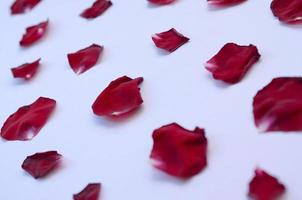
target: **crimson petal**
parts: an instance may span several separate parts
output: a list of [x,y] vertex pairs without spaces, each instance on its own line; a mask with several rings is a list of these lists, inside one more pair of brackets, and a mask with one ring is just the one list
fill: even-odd
[[246,46],[242,46],[232,43],[226,43],[220,51],[205,64],[206,69],[212,73],[214,79],[221,80],[227,83],[233,84],[237,83],[241,80],[251,67],[255,63],[260,59],[260,55],[256,46],[252,45]]
[[80,74],[88,70],[94,66],[97,62],[99,58],[99,57],[103,50],[103,46],[95,45],[97,44],[92,44],[92,45],[86,48],[80,50],[74,53],[71,53],[67,55],[69,63],[71,67],[75,73]]
[[165,50],[171,52],[175,51],[178,48],[189,41],[189,38],[186,37],[178,32],[173,28],[169,30],[161,33],[158,33],[152,36],[152,39],[155,44],[157,47]]
[[147,0],[150,2],[154,4],[161,5],[165,5],[170,4],[176,1],[174,0]]
[[208,2],[208,3],[216,5],[226,6],[231,5],[242,3],[243,2],[247,0],[207,0]]
[[15,78],[22,78],[26,80],[28,80],[32,78],[36,73],[39,67],[40,63],[40,59],[37,60],[31,63],[26,63],[22,65],[11,69],[12,73]]
[[26,47],[31,45],[39,40],[45,35],[48,25],[48,19],[47,21],[39,23],[39,24],[26,28],[26,32],[23,36],[20,42],[20,46]]
[[92,107],[94,114],[101,116],[105,116],[109,117],[114,116],[119,116],[123,114],[128,113],[139,107],[143,102],[140,92],[139,84],[144,80],[140,77],[133,79],[126,76],[123,76],[111,82],[105,89],[97,98],[93,104]]
[[87,185],[80,193],[73,195],[73,199],[76,200],[98,200],[100,195],[101,188],[101,184],[99,183],[91,183]]
[[29,140],[36,136],[39,132],[41,128],[45,125],[48,119],[52,113],[54,109],[56,104],[55,100],[43,97],[39,97],[34,103],[19,108],[14,114],[10,115],[3,125],[1,129],[1,135],[4,139],[13,141],[14,140],[19,140],[24,141]]
[[17,0],[12,4],[11,9],[11,14],[19,14],[24,13],[28,10],[29,10],[33,8],[39,3],[42,1],[40,0]]
[[197,174],[205,168],[207,164],[207,140],[204,129],[196,127],[194,131],[187,130],[175,123],[167,125],[153,131],[153,140],[154,142],[152,151],[150,157],[153,162],[153,166],[173,176],[181,178],[189,178]]
[[302,77],[280,77],[278,78],[274,78],[269,84],[259,91],[254,98],[253,105],[254,120],[257,127],[262,131],[302,131]]
[[22,165],[22,168],[32,176],[37,179],[43,177],[47,175],[59,166],[61,159],[62,155],[58,154],[57,151],[49,151],[47,152],[37,153],[27,157],[24,161]]
[[281,183],[277,179],[266,172],[260,169],[256,169],[254,178],[251,181],[249,185],[249,191],[248,196],[253,200],[276,200],[280,197],[282,196],[285,191],[285,186]]
[[103,13],[111,6],[112,6],[112,2],[109,0],[96,0],[91,7],[86,9],[82,12],[80,16],[84,18],[90,19],[91,18],[95,18],[99,16]]
[[300,0],[273,0],[271,4],[271,9],[274,15],[281,21],[287,23],[291,23],[302,22],[302,1]]

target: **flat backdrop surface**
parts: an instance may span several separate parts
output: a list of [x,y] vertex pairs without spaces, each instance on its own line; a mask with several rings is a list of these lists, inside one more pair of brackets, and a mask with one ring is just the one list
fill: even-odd
[[[246,199],[248,184],[257,166],[261,167],[280,179],[288,188],[285,200],[302,200],[302,180],[301,176],[302,162],[302,136],[298,134],[261,134],[254,125],[252,111],[252,99],[256,92],[277,76],[300,76],[302,72],[302,59],[301,54],[302,28],[298,26],[285,26],[274,18],[269,8],[270,0],[250,0],[240,5],[224,9],[214,9],[208,6],[206,0],[179,0],[171,6],[154,7],[144,0],[113,0],[113,6],[103,15],[91,21],[78,17],[81,12],[92,4],[93,0],[45,0],[30,12],[24,15],[11,16],[9,10],[12,0],[1,0],[0,5],[0,89],[1,93],[0,118],[1,123],[21,106],[32,103],[39,95],[57,99],[57,109],[53,116],[37,136],[30,142],[8,142],[0,141],[0,200],[54,200],[72,199],[72,194],[79,192],[88,182],[101,182],[103,185],[102,200],[220,200],[224,199],[241,200]],[[185,182],[177,180],[158,171],[150,165],[149,156],[152,145],[151,133],[154,129],[171,122],[176,122],[189,129],[199,126],[205,128],[209,142],[208,167],[200,174]],[[122,75],[133,77],[143,76],[142,93],[144,104],[137,113],[125,121],[115,122],[93,116],[91,105],[100,92],[113,80]],[[228,86],[212,79],[210,74],[204,69],[203,64],[210,58],[227,42],[234,42],[247,45],[251,43],[257,46],[262,56],[260,60],[239,84]],[[21,164],[27,155],[48,150],[58,150],[64,157],[64,167],[45,179],[36,180],[26,174],[21,168]],[[94,43],[105,46],[104,54],[98,65],[81,75],[74,74],[68,64],[66,54],[88,46]],[[190,42],[168,55],[156,49],[151,39],[152,34],[168,30],[173,27],[190,38]],[[47,19],[50,21],[49,31],[43,40],[27,49],[20,48],[18,43],[27,26],[36,24]],[[35,78],[26,84],[12,78],[10,68],[35,60],[41,56],[41,69]]]

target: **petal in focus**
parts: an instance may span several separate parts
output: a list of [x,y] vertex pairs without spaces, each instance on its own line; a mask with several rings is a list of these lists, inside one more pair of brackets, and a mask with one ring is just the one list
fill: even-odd
[[300,0],[273,0],[271,4],[271,9],[274,15],[281,21],[287,23],[293,23],[302,22],[302,1]]
[[16,0],[11,6],[11,14],[20,14],[24,13],[28,10],[30,10],[36,6],[37,4],[41,2],[41,0]]
[[302,131],[302,77],[280,77],[272,80],[269,84],[259,91],[257,93],[253,101],[253,106],[254,120],[257,127],[262,131]]
[[220,51],[205,64],[206,69],[212,73],[214,79],[220,80],[230,84],[234,84],[239,82],[244,76],[252,66],[255,63],[259,60],[260,56],[257,47],[253,45],[245,46],[240,46],[236,44],[232,43],[226,43]]
[[27,157],[24,161],[22,165],[22,168],[32,176],[37,179],[43,177],[47,175],[58,167],[60,163],[61,159],[62,156],[55,151],[47,151],[49,152],[37,153]]
[[36,73],[39,67],[40,63],[40,59],[37,60],[31,63],[26,63],[22,65],[11,69],[12,73],[15,78],[21,78],[27,80],[31,79]]
[[95,18],[99,16],[105,12],[111,5],[112,7],[112,2],[109,0],[96,0],[90,8],[88,8],[82,12],[80,16],[84,18],[91,19],[91,18]]
[[155,167],[173,176],[185,179],[193,176],[199,173],[206,167],[207,163],[207,140],[204,129],[196,127],[194,131],[187,130],[175,123],[173,123],[154,130],[153,135],[153,148],[150,157],[154,166]]
[[97,98],[93,104],[92,107],[94,114],[101,116],[108,116],[106,117],[119,116],[128,113],[139,107],[143,102],[140,92],[139,86],[144,79],[141,77],[133,79],[126,76],[123,76],[111,82],[105,89]]
[[97,44],[92,44],[92,45],[88,47],[78,51],[74,53],[71,53],[67,55],[69,63],[71,67],[75,73],[80,74],[88,70],[94,66],[97,62],[103,50],[103,46],[95,45]]
[[39,23],[39,24],[26,28],[26,32],[23,36],[20,42],[20,46],[25,47],[29,46],[41,39],[45,34],[47,30],[48,24],[48,19],[47,21]]
[[161,5],[165,5],[170,4],[176,1],[174,0],[147,0],[150,2],[154,4]]
[[249,191],[248,196],[253,200],[277,200],[284,194],[286,187],[281,183],[274,177],[264,171],[260,169],[256,169],[255,171],[255,175],[254,177],[249,184]]
[[91,183],[87,185],[82,191],[77,194],[73,195],[73,199],[76,200],[98,200],[100,195],[101,188],[101,184],[99,183]]
[[19,140],[23,141],[30,140],[38,134],[40,130],[46,123],[53,111],[56,105],[56,101],[55,100],[43,97],[39,97],[34,103],[19,108],[14,114],[10,115],[3,125],[1,129],[1,135],[4,139],[13,141],[14,140]]
[[243,2],[247,0],[207,0],[208,2],[209,3],[215,5],[222,6],[226,6],[238,4]]
[[152,39],[155,44],[157,47],[165,50],[171,52],[175,51],[178,48],[189,41],[189,38],[186,37],[178,32],[173,28],[165,32],[159,33],[156,34],[152,36]]

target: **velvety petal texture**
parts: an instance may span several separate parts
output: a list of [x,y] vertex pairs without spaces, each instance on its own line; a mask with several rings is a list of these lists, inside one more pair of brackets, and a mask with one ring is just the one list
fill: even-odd
[[41,0],[16,0],[11,6],[11,14],[20,14],[24,13],[28,10],[30,10],[36,6],[37,4],[41,2]]
[[60,163],[61,159],[62,156],[55,151],[46,151],[48,152],[37,153],[27,157],[24,161],[22,165],[22,168],[32,176],[37,179],[37,178],[41,178],[44,177],[50,173],[58,167]]
[[19,108],[14,114],[10,115],[3,125],[1,129],[1,135],[3,139],[10,140],[19,140],[23,141],[32,139],[34,137],[38,134],[40,130],[46,123],[50,116],[54,110],[56,105],[56,101],[52,99],[44,97],[39,97],[34,103]]
[[179,48],[181,46],[189,41],[189,38],[186,37],[178,32],[173,28],[169,30],[161,33],[158,33],[152,36],[152,39],[156,46],[169,52],[172,52]]
[[234,84],[239,82],[244,76],[252,66],[252,65],[260,59],[260,55],[256,46],[252,45],[246,46],[242,46],[232,43],[226,43],[220,51],[205,64],[207,70],[212,73],[214,79],[220,80],[230,84]]
[[150,2],[154,4],[161,5],[165,5],[170,4],[176,1],[174,0],[147,0]]
[[29,79],[33,78],[37,71],[40,65],[40,59],[37,60],[31,63],[26,63],[22,65],[11,69],[12,73],[15,78],[21,78],[27,80],[31,80]]
[[92,45],[86,48],[80,50],[74,53],[71,53],[67,55],[69,63],[72,69],[75,73],[80,74],[88,70],[94,66],[97,62],[103,50],[103,46],[100,46],[96,44],[92,44]]
[[82,12],[80,16],[84,18],[90,19],[95,18],[99,16],[105,12],[111,5],[112,7],[112,2],[109,0],[96,0],[91,7],[86,9]]
[[253,101],[253,110],[255,123],[258,128],[262,131],[302,131],[302,77],[280,77],[278,78],[274,78],[269,84],[259,91],[257,93]]
[[100,193],[101,189],[101,184],[99,183],[91,183],[87,185],[82,191],[77,194],[73,195],[73,200],[99,200]]
[[271,4],[271,9],[274,15],[281,21],[287,23],[297,23],[297,22],[301,23],[302,21],[302,1],[300,0],[273,0]]
[[39,24],[26,28],[26,32],[23,36],[20,42],[20,46],[25,47],[29,46],[41,39],[45,34],[47,30],[48,24],[48,19],[47,21],[39,23]]
[[166,125],[153,131],[153,142],[154,142],[150,157],[155,167],[165,172],[170,175],[180,178],[186,179],[191,177],[197,174],[205,168],[207,164],[207,140],[204,129],[196,127],[194,131],[187,130],[175,123],[171,123],[173,124]]
[[249,185],[249,191],[248,196],[253,200],[277,200],[284,194],[285,190],[286,189],[284,185],[277,180],[279,179],[277,179],[266,172],[260,169],[256,169],[254,178],[251,181]]
[[139,107],[143,102],[141,95],[139,86],[142,82],[144,78],[140,77],[133,79],[126,76],[123,76],[111,82],[105,89],[97,98],[93,104],[92,107],[94,114],[101,116],[107,116],[107,117],[123,115]]
[[207,0],[208,2],[208,3],[220,6],[227,6],[241,3],[247,0]]

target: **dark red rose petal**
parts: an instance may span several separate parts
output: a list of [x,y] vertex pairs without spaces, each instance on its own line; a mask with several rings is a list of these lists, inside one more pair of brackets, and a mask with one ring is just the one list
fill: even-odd
[[237,4],[241,3],[247,0],[207,0],[208,2],[208,3],[221,6],[225,6]]
[[281,21],[287,23],[293,23],[302,22],[302,1],[300,0],[273,0],[271,4],[271,9],[274,15]]
[[52,113],[54,109],[56,104],[55,100],[43,97],[39,97],[34,103],[19,108],[14,114],[10,115],[3,125],[1,129],[1,135],[4,139],[9,140],[23,140],[21,141],[29,140],[36,136],[39,132],[41,128],[45,125],[48,119]]
[[26,32],[23,36],[20,42],[20,46],[26,47],[31,45],[39,40],[45,35],[48,25],[48,19],[47,21],[39,23],[39,24],[26,28]]
[[143,81],[142,77],[137,78],[133,79],[126,76],[123,76],[111,82],[105,89],[97,98],[93,104],[92,107],[94,114],[101,116],[105,116],[110,117],[115,116],[119,116],[123,114],[128,113],[139,107],[143,102],[140,92],[139,84]]
[[73,199],[76,200],[98,200],[100,195],[101,188],[101,184],[99,183],[90,183],[92,184],[88,184],[80,193],[73,195]]
[[175,0],[147,0],[150,2],[154,4],[163,5],[165,5],[173,3]]
[[11,14],[19,14],[24,13],[28,10],[30,10],[35,7],[38,3],[40,3],[41,0],[17,0],[12,4],[11,9]]
[[32,78],[36,73],[39,67],[40,63],[40,59],[37,60],[31,63],[26,63],[20,66],[11,69],[12,73],[15,78],[22,78],[26,80],[28,80]]
[[285,186],[281,183],[274,177],[270,175],[264,171],[260,169],[256,169],[254,178],[251,181],[249,185],[249,194],[248,192],[249,197],[253,200],[276,200],[280,198],[283,194],[285,191]]
[[152,39],[155,44],[157,47],[165,50],[171,52],[175,51],[178,48],[189,41],[189,39],[178,32],[173,28],[165,32],[159,33],[158,33],[152,36]]
[[259,91],[254,98],[253,105],[253,110],[255,123],[258,128],[262,131],[302,131],[302,77],[280,77],[272,80],[269,84]]
[[96,0],[90,8],[88,8],[82,12],[80,16],[84,18],[90,19],[91,18],[95,18],[99,16],[103,13],[111,6],[112,6],[112,2],[108,0]]
[[37,179],[43,177],[47,175],[58,167],[60,163],[61,159],[62,156],[55,151],[47,151],[49,152],[37,153],[27,157],[24,161],[22,165],[22,168],[32,176]]
[[97,44],[92,44],[92,45],[88,47],[78,51],[74,53],[71,53],[67,55],[69,63],[71,67],[75,73],[80,74],[88,70],[94,66],[97,62],[103,50],[103,46],[95,45]]
[[155,167],[173,176],[181,178],[189,178],[197,174],[205,168],[207,164],[207,141],[204,129],[196,127],[194,131],[187,130],[175,123],[161,127],[153,132],[153,140],[154,142],[152,151],[150,157],[152,159],[154,167]]
[[253,45],[245,46],[240,46],[236,44],[232,43],[227,43],[218,53],[205,64],[206,69],[212,73],[214,79],[221,80],[227,83],[233,84],[237,83],[241,80],[251,67],[255,63],[259,60],[260,56],[258,52],[257,47]]

